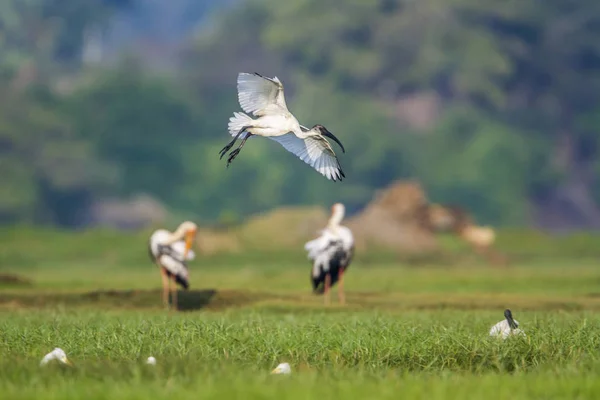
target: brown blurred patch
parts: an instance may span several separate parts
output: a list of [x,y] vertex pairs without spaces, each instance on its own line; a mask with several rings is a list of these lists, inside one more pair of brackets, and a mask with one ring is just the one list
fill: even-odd
[[[225,290],[203,289],[201,290],[179,291],[179,310],[184,311],[202,310],[207,311],[219,311],[235,308],[253,307],[283,314],[320,311],[342,312],[379,309],[392,312],[410,310],[481,310],[504,309],[508,303],[517,309],[546,311],[555,310],[576,311],[591,310],[596,311],[600,310],[600,300],[597,296],[562,297],[539,295],[517,295],[509,293],[495,293],[491,294],[479,293],[466,294],[448,293],[395,293],[391,294],[351,292],[347,294],[347,306],[335,304],[325,308],[320,297],[303,293],[292,293],[282,294],[241,290]],[[85,307],[103,309],[162,310],[160,290],[107,290],[82,293],[8,293],[0,294],[0,309],[8,310],[29,309],[43,309],[57,307],[72,308]]]
[[318,230],[324,228],[329,216],[322,207],[283,207],[252,216],[243,224],[237,227],[222,229],[199,228],[197,235],[197,244],[201,254],[210,255],[220,253],[236,253],[245,249],[258,250],[266,250],[295,248],[301,247],[303,243],[316,235]]
[[423,212],[429,204],[420,183],[412,181],[399,181],[376,193],[373,199],[361,213],[347,220],[346,224],[353,232],[355,236],[357,249],[364,250],[370,247],[386,247],[405,252],[415,252],[419,253],[436,250],[438,246],[434,233],[422,224]]
[[[0,307],[13,309],[22,308],[71,307],[90,307],[106,309],[163,309],[160,290],[100,290],[83,293],[48,293],[22,294],[10,293],[0,294]],[[182,291],[178,291],[178,309],[182,311],[205,310],[220,310],[253,305],[260,302],[268,300],[286,299],[287,296],[265,293],[246,291],[205,289]]]
[[0,285],[5,286],[31,286],[33,282],[29,279],[15,274],[2,273],[4,274],[0,274]]
[[321,207],[283,207],[258,215],[249,218],[246,223],[239,228],[239,236],[244,246],[254,249],[267,250],[275,248],[296,248],[312,238],[316,235],[318,231],[324,228],[329,217],[328,213]]
[[241,251],[242,247],[238,236],[235,231],[219,231],[203,228],[199,228],[197,232],[197,238],[196,240],[201,254],[207,255],[211,255],[219,253],[236,253]]
[[432,204],[424,209],[421,220],[424,227],[429,230],[436,233],[441,232],[451,232],[466,243],[477,253],[481,255],[494,265],[505,265],[508,261],[506,257],[493,248],[496,237],[495,231],[492,227],[476,225],[473,219],[468,212],[460,207],[452,205],[447,205]]
[[[453,205],[430,204],[420,183],[416,181],[397,181],[375,193],[374,197],[360,213],[342,223],[351,229],[355,237],[357,250],[361,252],[382,249],[390,249],[415,262],[422,259],[432,261],[431,256],[446,260],[452,258],[443,252],[438,243],[437,234],[444,232],[450,232],[473,248],[476,252],[495,264],[502,264],[506,262],[505,258],[492,248],[496,236],[493,228],[476,225],[470,214],[463,208]],[[201,254],[210,255],[220,253],[240,252],[248,249],[262,251],[289,249],[299,250],[306,241],[315,237],[325,226],[329,217],[329,212],[321,207],[282,207],[250,217],[245,223],[240,226],[223,230],[201,228],[198,232],[198,245]]]

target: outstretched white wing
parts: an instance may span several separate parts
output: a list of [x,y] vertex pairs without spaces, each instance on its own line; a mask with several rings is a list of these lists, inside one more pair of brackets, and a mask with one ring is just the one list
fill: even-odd
[[288,111],[284,96],[284,90],[283,85],[277,77],[269,78],[256,73],[240,73],[237,80],[238,98],[240,106],[246,113],[250,113],[258,116],[266,114],[270,112],[277,112],[281,110]]
[[338,160],[332,148],[327,140],[320,136],[310,136],[304,139],[298,138],[294,133],[288,133],[281,136],[273,136],[268,138],[276,141],[282,145],[285,149],[299,157],[303,161],[315,169],[324,176],[332,181],[341,180],[345,177]]

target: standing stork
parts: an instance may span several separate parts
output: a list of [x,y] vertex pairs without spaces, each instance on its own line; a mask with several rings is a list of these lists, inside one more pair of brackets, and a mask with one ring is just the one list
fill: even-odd
[[[186,291],[189,287],[189,276],[186,261],[194,259],[195,255],[191,249],[197,230],[197,225],[189,221],[185,221],[173,232],[164,229],[160,229],[153,232],[150,238],[149,245],[150,258],[159,266],[162,278],[163,294],[163,302],[167,308],[169,305],[169,291],[172,295],[174,308],[177,309],[177,284],[181,285]],[[175,286],[171,288],[171,281],[175,281]]]
[[339,284],[338,297],[341,304],[345,304],[345,299],[343,281],[343,276],[353,257],[354,253],[354,239],[350,229],[341,225],[345,212],[344,204],[337,203],[332,206],[332,214],[326,228],[321,231],[321,236],[305,244],[305,250],[308,251],[308,257],[313,264],[311,278],[314,292],[318,294],[325,293],[325,304],[329,304],[330,289],[339,279]]
[[[240,73],[237,80],[238,98],[241,107],[245,113],[234,112],[234,116],[230,118],[228,128],[230,135],[235,138],[220,151],[220,159],[228,152],[238,139],[242,139],[240,145],[229,154],[227,166],[236,158],[248,138],[255,136],[263,136],[278,142],[287,150],[297,156],[328,179],[333,181],[340,180],[345,176],[334,152],[326,137],[336,141],[344,153],[346,151],[340,141],[322,125],[316,125],[309,129],[301,125],[288,109],[285,101],[283,84],[277,77],[271,78],[265,77],[257,73]],[[255,115],[255,119],[246,114]]]

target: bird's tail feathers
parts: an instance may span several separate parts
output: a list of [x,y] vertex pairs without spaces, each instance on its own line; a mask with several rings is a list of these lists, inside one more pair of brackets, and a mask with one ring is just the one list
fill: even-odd
[[[249,125],[252,121],[251,117],[243,113],[238,112],[234,112],[234,114],[229,120],[228,128],[230,135],[235,137],[242,128]],[[244,134],[240,136],[242,138],[246,135]]]

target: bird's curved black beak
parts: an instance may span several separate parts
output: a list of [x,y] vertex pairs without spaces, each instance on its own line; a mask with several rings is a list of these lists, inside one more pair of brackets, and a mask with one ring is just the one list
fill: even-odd
[[323,136],[330,138],[336,142],[340,147],[345,154],[345,150],[342,144],[337,137],[335,137],[332,133],[325,129],[323,133]]

